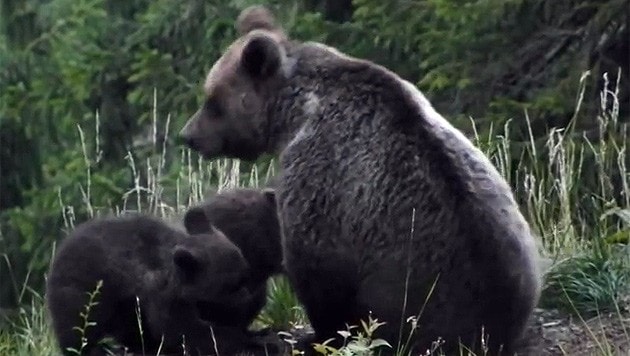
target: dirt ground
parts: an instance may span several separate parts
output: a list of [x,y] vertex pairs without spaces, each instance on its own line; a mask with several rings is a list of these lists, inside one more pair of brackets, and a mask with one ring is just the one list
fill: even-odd
[[[624,311],[621,316],[616,313],[605,314],[585,320],[553,310],[536,309],[521,343],[521,349],[518,356],[591,356],[630,355],[630,313]],[[310,331],[308,327],[297,330],[292,330],[292,334],[302,334]]]
[[584,320],[578,317],[562,314],[557,311],[536,309],[524,338],[522,355],[538,355],[545,356],[568,355],[574,356],[609,355],[630,355],[630,316],[626,311],[621,314],[615,313],[602,314],[596,317]]

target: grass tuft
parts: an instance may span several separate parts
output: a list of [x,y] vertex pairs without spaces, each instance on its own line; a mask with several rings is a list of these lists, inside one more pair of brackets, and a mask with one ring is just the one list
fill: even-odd
[[599,313],[614,312],[620,303],[629,295],[630,267],[629,251],[626,245],[616,250],[612,249],[606,253],[588,253],[569,257],[559,262],[548,271],[541,306],[546,307],[554,307],[573,314],[580,315],[586,318],[595,316]]

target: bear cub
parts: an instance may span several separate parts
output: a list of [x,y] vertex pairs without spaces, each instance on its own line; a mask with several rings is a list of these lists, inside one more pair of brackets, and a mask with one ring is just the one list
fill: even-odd
[[[258,343],[239,329],[217,323],[208,315],[200,316],[198,310],[209,304],[240,305],[252,297],[245,285],[249,267],[240,250],[219,231],[211,226],[203,211],[188,213],[185,223],[188,234],[171,227],[159,219],[139,214],[94,219],[78,225],[61,244],[53,261],[47,282],[46,300],[58,344],[64,354],[71,354],[70,348],[81,350],[81,354],[100,355],[106,352],[98,343],[105,337],[110,337],[130,351],[156,353],[159,347],[165,353],[182,354],[182,343],[186,346],[188,354],[228,354],[245,349],[249,350],[264,349],[264,345]],[[85,344],[83,349],[81,333],[74,328],[86,325],[82,315],[90,301],[89,293],[95,292],[98,282],[102,282],[88,314],[88,321],[95,324],[87,326],[84,336]],[[143,332],[141,337],[139,331],[139,322]]]
[[[210,307],[200,313],[209,313],[223,325],[233,325],[246,330],[266,304],[267,288],[267,282],[270,277],[284,272],[279,222],[276,209],[275,192],[272,188],[257,189],[249,188],[234,188],[210,196],[204,201],[189,209],[184,218],[186,220],[190,214],[205,214],[212,225],[222,232],[233,243],[239,248],[250,267],[250,274],[247,278],[249,290],[252,292],[253,298],[245,300],[245,304],[227,308],[223,306]],[[191,222],[186,225],[191,227]]]

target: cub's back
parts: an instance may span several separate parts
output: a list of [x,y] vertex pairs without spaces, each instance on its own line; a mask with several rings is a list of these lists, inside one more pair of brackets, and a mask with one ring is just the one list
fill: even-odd
[[80,224],[63,240],[52,262],[49,284],[64,284],[87,287],[92,285],[95,280],[103,279],[108,286],[132,292],[142,285],[143,277],[148,271],[164,269],[165,261],[169,261],[169,252],[178,240],[184,236],[182,232],[172,229],[157,218],[141,215],[132,214],[118,217],[100,217]]

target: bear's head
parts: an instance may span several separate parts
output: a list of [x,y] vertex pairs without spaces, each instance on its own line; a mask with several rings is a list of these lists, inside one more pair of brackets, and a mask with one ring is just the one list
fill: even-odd
[[180,297],[184,300],[194,303],[244,300],[250,298],[250,293],[247,287],[249,275],[249,265],[238,247],[231,242],[223,233],[211,224],[203,211],[197,211],[186,215],[184,222],[188,235],[174,247],[172,254]]
[[187,210],[185,220],[189,214],[206,215],[211,224],[223,232],[228,239],[238,247],[249,264],[252,277],[252,283],[262,284],[271,275],[283,272],[282,259],[282,251],[279,222],[276,207],[275,191],[271,188],[258,189],[238,188],[218,193],[210,197],[204,202]]
[[286,54],[287,39],[282,29],[276,25],[274,17],[268,10],[260,6],[252,6],[242,11],[237,20],[236,27],[240,37],[231,45],[212,67],[207,76],[204,86],[204,102],[179,133],[180,139],[190,148],[198,152],[207,160],[221,156],[254,161],[259,155],[274,149],[269,147],[269,132],[271,111],[278,89],[283,85],[291,70],[291,63]]

